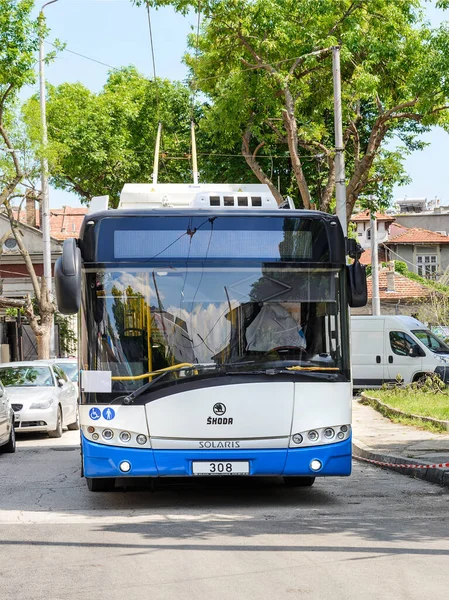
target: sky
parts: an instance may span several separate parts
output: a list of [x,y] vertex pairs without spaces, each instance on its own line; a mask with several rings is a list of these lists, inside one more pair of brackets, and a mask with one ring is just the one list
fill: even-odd
[[[66,44],[66,49],[58,54],[54,62],[46,67],[46,80],[54,85],[66,82],[80,82],[94,91],[99,91],[104,85],[110,68],[133,64],[146,76],[153,77],[153,69],[147,13],[145,8],[133,6],[129,0],[59,0],[45,9],[48,25],[51,31],[46,44],[46,51],[52,50],[51,42],[57,39]],[[443,205],[449,205],[449,186],[447,182],[449,135],[440,129],[434,129],[422,138],[430,145],[423,151],[414,153],[405,160],[405,167],[412,179],[411,185],[394,188],[394,198],[415,197],[440,198]],[[157,76],[174,80],[184,80],[187,76],[187,70],[181,61],[186,48],[186,39],[192,28],[196,29],[197,17],[193,14],[186,17],[177,14],[170,8],[151,10],[151,19]],[[80,206],[78,197],[67,192],[50,189],[50,206],[56,208],[65,205]],[[429,4],[428,18],[435,27],[445,18],[449,17]],[[37,83],[23,92],[27,98],[38,90]],[[36,0],[36,13],[47,0]]]

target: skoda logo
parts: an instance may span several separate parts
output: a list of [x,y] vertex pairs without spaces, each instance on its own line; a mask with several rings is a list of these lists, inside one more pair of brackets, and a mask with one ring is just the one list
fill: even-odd
[[226,407],[224,404],[220,403],[216,403],[213,407],[213,411],[216,415],[220,416],[224,415],[226,411]]

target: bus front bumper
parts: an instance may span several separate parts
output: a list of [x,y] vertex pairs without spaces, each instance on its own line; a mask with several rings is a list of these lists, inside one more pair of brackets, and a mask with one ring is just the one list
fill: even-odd
[[[82,448],[84,476],[89,478],[102,477],[114,478],[119,477],[193,477],[192,466],[193,461],[249,461],[249,476],[346,476],[351,474],[352,444],[351,438],[342,442],[314,447],[279,449],[202,450],[159,450],[119,447],[91,442],[82,435]],[[317,459],[323,464],[319,471],[311,470],[310,463]],[[120,468],[120,464],[127,460],[131,468],[125,474]]]

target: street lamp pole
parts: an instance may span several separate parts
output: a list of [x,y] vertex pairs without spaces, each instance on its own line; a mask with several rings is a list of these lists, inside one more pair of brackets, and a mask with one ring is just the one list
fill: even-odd
[[[52,270],[51,257],[50,224],[49,192],[48,183],[48,161],[46,153],[48,143],[46,115],[46,93],[44,63],[45,59],[44,42],[44,26],[45,22],[44,11],[45,7],[58,1],[59,0],[50,0],[42,6],[39,16],[40,37],[39,58],[40,107],[41,124],[42,132],[42,150],[43,152],[41,164],[41,183],[42,205],[42,224],[41,222],[43,241],[43,269],[46,286],[51,299],[52,296]],[[54,333],[52,327],[52,333],[50,339],[50,354],[54,355]]]

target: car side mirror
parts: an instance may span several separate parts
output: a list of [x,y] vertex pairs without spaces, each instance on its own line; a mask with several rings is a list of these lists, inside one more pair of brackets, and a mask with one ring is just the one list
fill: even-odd
[[60,378],[57,381],[59,387],[63,387],[65,383],[66,383],[64,379]]

